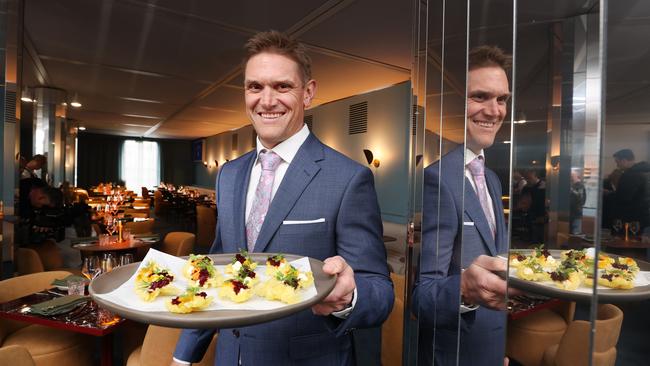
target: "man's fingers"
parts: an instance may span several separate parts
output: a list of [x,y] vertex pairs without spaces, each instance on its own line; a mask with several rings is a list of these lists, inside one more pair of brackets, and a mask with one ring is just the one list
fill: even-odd
[[348,266],[344,259],[339,256],[334,256],[336,257],[331,257],[324,260],[323,271],[327,274],[338,274],[343,272]]

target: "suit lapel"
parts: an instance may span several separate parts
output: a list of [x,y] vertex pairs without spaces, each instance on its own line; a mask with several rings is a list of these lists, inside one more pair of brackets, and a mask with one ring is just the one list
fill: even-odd
[[235,182],[234,203],[233,201],[235,233],[236,237],[234,243],[237,247],[237,249],[246,249],[247,247],[245,222],[246,222],[245,214],[246,208],[246,197],[253,164],[256,158],[256,153],[255,151],[249,154],[248,160],[241,164],[236,174]]
[[464,208],[465,212],[473,221],[475,227],[483,239],[483,240],[491,255],[495,255],[498,254],[496,248],[495,240],[492,236],[488,223],[477,195],[472,186],[468,178],[465,178],[465,187]]
[[318,172],[321,168],[314,162],[324,159],[323,146],[311,133],[303,144],[290,164],[278,189],[273,198],[259,234],[255,246],[254,252],[263,252],[269,244],[269,242],[307,186]]

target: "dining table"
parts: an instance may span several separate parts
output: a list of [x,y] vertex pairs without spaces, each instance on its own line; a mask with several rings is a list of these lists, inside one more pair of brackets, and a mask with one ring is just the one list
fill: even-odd
[[130,253],[136,256],[139,250],[148,250],[151,246],[159,241],[159,236],[155,235],[139,238],[135,238],[128,240],[118,241],[116,236],[109,237],[109,244],[102,245],[96,240],[72,244],[72,248],[79,250],[81,254],[82,259],[89,256],[98,255],[105,253],[110,253],[121,254]]
[[0,304],[0,318],[8,319],[60,329],[94,336],[100,338],[100,366],[113,366],[113,354],[114,332],[126,322],[126,320],[102,308],[88,297],[88,301],[81,304],[73,310],[67,313],[57,315],[45,316],[30,312],[31,306],[66,295],[68,293],[53,287],[48,289]]
[[638,237],[628,237],[628,238],[617,236],[611,236],[613,237],[606,238],[601,241],[602,246],[604,250],[610,253],[634,258],[636,259],[647,260],[648,250],[650,247],[650,237],[646,236]]

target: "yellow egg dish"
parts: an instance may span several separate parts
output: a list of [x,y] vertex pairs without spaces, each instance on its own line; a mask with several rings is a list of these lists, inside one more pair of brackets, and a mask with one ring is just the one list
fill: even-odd
[[165,302],[166,307],[170,312],[177,313],[188,313],[207,308],[213,300],[212,296],[208,296],[205,292],[201,291],[196,287],[190,288],[184,293]]
[[252,288],[248,286],[239,279],[230,279],[225,281],[219,289],[218,293],[220,298],[226,299],[235,302],[240,303],[244,302],[248,300],[253,296],[253,292]]

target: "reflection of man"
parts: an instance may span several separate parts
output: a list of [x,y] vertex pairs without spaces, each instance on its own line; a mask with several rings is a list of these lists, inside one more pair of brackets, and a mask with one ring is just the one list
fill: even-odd
[[[222,166],[217,181],[217,205],[220,213],[215,240],[211,253],[236,252],[247,247],[255,252],[277,252],[297,254],[325,260],[324,272],[338,275],[335,288],[325,300],[312,308],[276,321],[237,329],[220,329],[217,345],[216,365],[354,365],[351,329],[381,324],[391,310],[393,293],[387,270],[385,249],[382,242],[381,221],[371,172],[321,143],[303,123],[304,109],[310,105],[316,85],[310,74],[310,61],[303,46],[276,32],[259,33],[247,42],[248,57],[245,66],[245,99],[247,112],[258,136],[258,149]],[[186,330],[182,334],[174,354],[175,359],[194,362],[200,360],[215,330]]]
[[635,162],[635,156],[631,149],[624,149],[618,151],[613,155],[618,168],[624,170],[618,182],[614,198],[614,202],[616,206],[617,218],[623,219],[623,222],[639,222],[641,233],[646,228],[650,226],[650,164],[647,162]]
[[[420,276],[415,288],[414,299],[421,323],[423,338],[435,337],[434,348],[420,342],[419,350],[422,363],[430,362],[432,350],[436,365],[455,365],[457,356],[460,365],[497,365],[503,363],[504,351],[505,304],[506,282],[492,272],[506,271],[506,262],[492,257],[507,250],[507,233],[503,213],[500,183],[495,173],[484,167],[484,149],[491,146],[506,114],[506,107],[510,94],[506,70],[509,66],[509,58],[499,48],[483,46],[470,50],[467,80],[467,148],[459,147],[442,157],[440,161],[425,169],[423,212],[423,243]],[[435,325],[433,335],[430,328]]]

